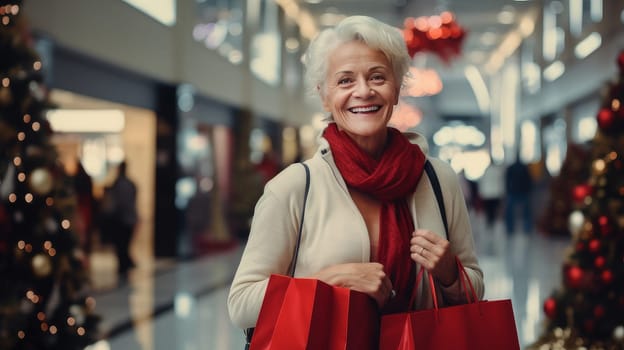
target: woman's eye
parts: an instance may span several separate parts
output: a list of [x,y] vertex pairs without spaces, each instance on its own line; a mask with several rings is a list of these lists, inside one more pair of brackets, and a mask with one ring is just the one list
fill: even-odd
[[385,79],[386,78],[382,75],[373,75],[371,78],[371,80],[376,81],[384,81]]
[[339,79],[338,82],[339,85],[342,85],[350,83],[352,80],[349,78],[341,78],[343,79]]

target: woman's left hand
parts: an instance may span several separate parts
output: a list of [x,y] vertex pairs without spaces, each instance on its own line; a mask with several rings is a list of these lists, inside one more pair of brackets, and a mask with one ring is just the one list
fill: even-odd
[[423,229],[417,229],[412,234],[410,250],[412,259],[417,263],[421,265],[445,286],[449,286],[457,279],[458,271],[454,257],[450,250],[450,242],[429,230]]

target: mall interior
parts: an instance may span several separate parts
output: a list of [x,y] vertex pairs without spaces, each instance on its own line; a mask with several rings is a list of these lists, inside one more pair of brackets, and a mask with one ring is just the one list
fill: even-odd
[[[326,125],[324,113],[304,84],[302,55],[314,34],[350,15],[371,15],[402,30],[406,38],[421,34],[422,41],[406,41],[412,53],[410,79],[390,124],[401,130],[422,133],[429,143],[429,155],[447,161],[456,172],[466,198],[478,259],[484,274],[485,300],[511,299],[520,346],[527,349],[549,334],[568,345],[576,326],[547,329],[547,322],[557,318],[554,293],[570,287],[570,263],[589,239],[587,224],[594,212],[582,208],[609,199],[615,225],[610,238],[619,235],[619,252],[594,243],[587,250],[609,252],[592,266],[578,265],[603,277],[603,281],[624,294],[624,244],[623,182],[605,187],[615,173],[603,170],[623,151],[624,107],[618,105],[624,94],[624,30],[624,2],[612,0],[494,0],[467,2],[460,0],[149,0],[42,0],[2,1],[0,15],[5,26],[18,14],[26,19],[22,27],[39,59],[43,93],[50,102],[42,115],[50,124],[50,141],[68,177],[85,170],[91,180],[94,209],[100,206],[122,163],[126,165],[128,178],[135,184],[138,221],[128,247],[135,265],[121,274],[113,246],[93,212],[91,225],[75,225],[89,282],[83,291],[93,303],[99,321],[92,341],[83,348],[91,350],[244,349],[244,332],[231,323],[225,301],[247,239],[255,205],[266,182],[287,165],[310,158],[317,150],[317,137]],[[527,165],[531,181],[526,212],[517,214],[515,227],[506,226],[507,193],[497,194],[492,222],[488,216],[485,170],[497,166],[500,178],[516,159]],[[578,341],[574,347],[535,347],[531,349],[624,349],[624,299],[620,297],[616,319],[601,336],[596,347]],[[0,166],[0,208],[14,202],[7,188],[11,166]],[[611,295],[593,309],[596,325],[609,314]],[[604,152],[605,138],[616,137],[621,137],[612,151]],[[576,287],[584,305],[593,305],[595,294],[584,294]],[[53,337],[51,329],[41,315],[42,332]],[[578,332],[594,333],[586,321]],[[434,31],[452,25],[457,32]],[[582,185],[589,179],[602,178],[588,187]],[[605,258],[613,274],[605,277]],[[0,75],[5,90],[12,85]],[[8,98],[0,91],[0,105]],[[2,160],[14,158],[4,151]]]

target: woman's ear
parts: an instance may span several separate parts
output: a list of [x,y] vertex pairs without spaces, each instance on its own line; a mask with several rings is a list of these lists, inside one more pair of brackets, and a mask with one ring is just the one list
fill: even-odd
[[324,96],[323,90],[320,85],[317,85],[316,88],[320,99],[321,99],[323,110],[327,112],[330,112],[329,106],[327,102],[326,101],[325,94]]
[[400,98],[401,91],[401,87],[400,86],[396,88],[396,90],[394,104],[396,106],[398,105]]

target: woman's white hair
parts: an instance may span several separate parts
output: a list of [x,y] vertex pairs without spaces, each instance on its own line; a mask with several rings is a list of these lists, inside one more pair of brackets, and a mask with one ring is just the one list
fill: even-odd
[[368,16],[352,16],[344,19],[334,27],[322,31],[312,40],[303,58],[303,62],[306,68],[305,79],[310,91],[323,93],[328,65],[328,58],[332,51],[340,45],[352,41],[358,41],[364,43],[369,47],[375,50],[380,50],[390,62],[398,89],[402,85],[404,77],[409,69],[410,59],[404,39],[399,29],[386,24]]

